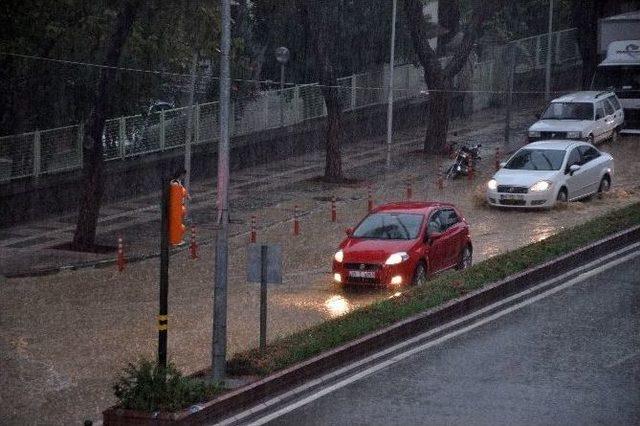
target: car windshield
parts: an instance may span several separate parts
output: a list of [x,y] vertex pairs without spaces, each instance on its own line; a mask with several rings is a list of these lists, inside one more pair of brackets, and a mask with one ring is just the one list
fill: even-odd
[[540,118],[545,119],[563,119],[586,120],[593,120],[594,116],[593,103],[554,102],[547,107],[547,108]]
[[601,66],[597,68],[593,81],[593,89],[600,90],[608,90],[625,91],[629,90],[636,91],[640,91],[640,67],[636,66]]
[[353,236],[359,238],[366,238],[392,240],[408,240],[417,238],[424,216],[420,214],[396,213],[375,213],[364,219],[354,232]]
[[558,170],[561,168],[565,153],[565,150],[543,149],[521,149],[509,160],[504,169],[523,170]]

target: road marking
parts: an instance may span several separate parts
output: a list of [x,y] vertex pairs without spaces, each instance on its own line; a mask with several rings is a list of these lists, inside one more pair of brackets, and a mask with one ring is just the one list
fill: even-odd
[[[444,342],[538,301],[572,286],[640,255],[640,243],[636,243],[587,264],[519,293],[470,314],[370,356],[347,367],[342,368],[310,382],[275,398],[260,404],[261,408],[272,406],[283,399],[303,393],[310,388],[334,378],[359,366],[398,350],[446,329],[479,316],[524,295],[533,293],[537,290],[554,284],[575,273],[599,265],[592,269],[582,273],[563,284],[557,286],[462,328],[404,352],[355,374],[255,421],[249,424],[257,426],[264,424],[374,373],[420,352]],[[220,426],[232,424],[256,413],[256,406],[252,408],[215,424]],[[631,252],[615,260],[607,261],[618,255],[630,251]]]

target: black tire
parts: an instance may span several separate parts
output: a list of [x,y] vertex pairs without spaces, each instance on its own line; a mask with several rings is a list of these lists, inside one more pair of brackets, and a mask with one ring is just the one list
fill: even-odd
[[611,186],[611,182],[609,176],[606,175],[601,179],[600,184],[598,190],[598,194],[601,194],[609,191]]
[[620,129],[616,128],[612,131],[612,133],[610,137],[610,143],[613,144],[617,143],[618,141],[619,134],[619,130]]
[[472,264],[472,250],[470,246],[466,245],[460,253],[458,262],[456,266],[457,271],[458,270],[463,270],[469,268]]
[[558,202],[568,202],[568,192],[566,188],[564,187],[559,190],[556,200]]
[[458,172],[455,164],[453,164],[446,170],[445,174],[445,178],[450,180],[451,179],[455,179],[458,175],[459,174]]
[[412,285],[416,286],[417,285],[422,285],[426,283],[428,278],[426,265],[425,265],[423,261],[419,262],[415,269],[412,281]]

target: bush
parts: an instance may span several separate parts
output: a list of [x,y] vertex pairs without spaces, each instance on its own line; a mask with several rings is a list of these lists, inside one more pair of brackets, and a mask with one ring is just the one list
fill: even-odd
[[144,411],[148,412],[163,411],[175,412],[211,398],[222,390],[219,386],[197,378],[183,376],[171,362],[166,368],[159,367],[156,363],[142,358],[137,364],[129,363],[125,369],[123,376],[119,377],[114,387],[114,394],[118,398],[119,404],[122,408]]

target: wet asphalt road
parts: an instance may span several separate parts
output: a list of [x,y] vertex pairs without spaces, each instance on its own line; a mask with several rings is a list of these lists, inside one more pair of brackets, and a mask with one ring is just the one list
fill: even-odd
[[638,424],[640,417],[640,263],[636,257],[568,288],[410,357],[361,380],[344,387],[269,423],[273,425],[348,425],[428,424],[433,425],[491,425],[508,424],[547,425]]

